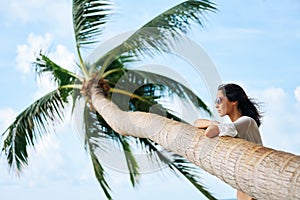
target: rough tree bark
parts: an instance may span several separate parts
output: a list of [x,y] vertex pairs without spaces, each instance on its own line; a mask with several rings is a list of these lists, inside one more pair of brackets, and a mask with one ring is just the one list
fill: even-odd
[[292,199],[300,199],[300,156],[276,150],[251,143],[241,139],[226,137],[218,137],[211,139],[203,135],[204,131],[193,126],[165,118],[154,114],[142,112],[126,112],[121,110],[113,103],[104,97],[95,85],[90,88],[91,100],[93,106],[97,111],[116,132],[123,135],[130,135],[135,137],[148,138],[156,142],[165,148],[173,152],[186,158],[204,170],[217,177],[234,188],[242,191],[256,199],[269,199],[273,200]]

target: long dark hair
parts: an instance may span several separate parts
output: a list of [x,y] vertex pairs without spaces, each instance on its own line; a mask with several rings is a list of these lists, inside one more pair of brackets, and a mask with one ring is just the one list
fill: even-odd
[[256,121],[258,127],[259,126],[261,125],[261,121],[262,115],[258,108],[259,108],[259,105],[253,99],[248,97],[245,92],[240,86],[236,84],[231,83],[229,84],[224,84],[219,86],[218,89],[222,91],[224,95],[228,98],[229,101],[237,101],[238,103],[238,108],[241,112],[243,116],[248,116],[252,118]]

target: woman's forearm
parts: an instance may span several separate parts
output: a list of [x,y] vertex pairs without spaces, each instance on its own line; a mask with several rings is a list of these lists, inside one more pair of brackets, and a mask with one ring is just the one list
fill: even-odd
[[198,119],[194,121],[194,126],[196,126],[196,127],[205,129],[209,127],[211,125],[215,125],[219,124],[219,122],[206,119]]
[[216,124],[212,124],[210,125],[209,125],[205,131],[205,136],[212,138],[218,136],[220,132],[218,126]]

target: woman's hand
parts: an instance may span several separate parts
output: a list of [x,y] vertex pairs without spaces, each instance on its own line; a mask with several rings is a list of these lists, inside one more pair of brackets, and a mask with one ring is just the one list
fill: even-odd
[[218,136],[220,132],[218,126],[217,127],[218,122],[209,120],[207,119],[198,119],[194,121],[194,126],[195,126],[201,129],[206,129],[204,133],[205,136],[212,138]]
[[199,127],[197,128],[206,129],[209,125],[213,124],[211,123],[213,122],[207,119],[198,119],[194,121],[194,126]]

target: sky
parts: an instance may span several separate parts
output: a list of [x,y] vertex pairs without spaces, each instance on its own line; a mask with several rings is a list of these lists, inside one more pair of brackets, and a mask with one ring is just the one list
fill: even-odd
[[[300,155],[300,125],[299,121],[300,111],[300,82],[299,78],[300,70],[300,4],[298,0],[255,0],[251,1],[233,0],[224,1],[216,0],[218,12],[207,15],[204,30],[194,25],[188,37],[202,47],[213,62],[221,78],[224,83],[232,82],[240,84],[250,97],[257,99],[261,104],[261,108],[264,113],[263,122],[260,129],[264,145],[276,149]],[[0,106],[0,130],[2,134],[16,116],[31,103],[51,88],[50,80],[39,81],[34,74],[30,63],[34,60],[34,55],[41,49],[47,50],[51,59],[71,70],[76,56],[72,25],[71,0],[54,1],[46,0],[30,0],[26,1],[16,0],[5,1],[1,0],[0,15],[0,24],[1,28],[0,37],[0,67],[1,71],[0,78],[1,91]],[[105,199],[97,181],[94,176],[92,166],[88,156],[84,149],[74,123],[68,117],[69,121],[57,127],[56,134],[50,134],[37,144],[35,150],[30,150],[29,166],[19,175],[10,171],[2,155],[0,159],[0,188],[1,198],[9,200],[22,199],[83,199]],[[108,168],[112,175],[109,179],[114,199],[206,199],[183,178],[179,178],[164,170],[154,173],[143,174],[137,188],[132,189],[127,175]],[[103,41],[124,32],[136,29],[161,12],[183,1],[177,0],[149,0],[139,1],[129,0],[125,1],[115,0],[115,13],[103,35]],[[203,171],[203,183],[219,199],[228,199],[235,197],[235,190]],[[193,91],[200,94],[208,90],[197,87],[204,84],[201,77],[189,79]],[[192,76],[192,72],[185,70],[186,76]]]

